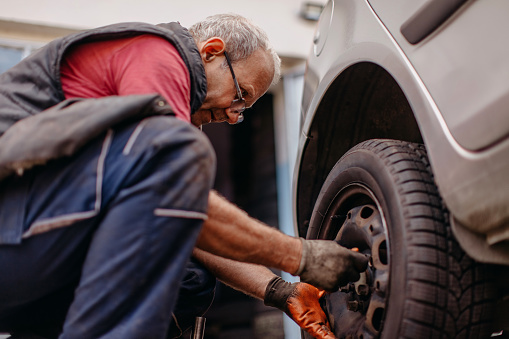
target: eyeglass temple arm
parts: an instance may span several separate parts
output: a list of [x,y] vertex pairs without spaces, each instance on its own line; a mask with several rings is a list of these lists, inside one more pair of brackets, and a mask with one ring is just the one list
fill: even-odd
[[239,99],[243,98],[241,93],[240,88],[236,79],[235,73],[234,73],[230,58],[229,57],[226,51],[225,50],[224,54],[231,72],[237,92]]

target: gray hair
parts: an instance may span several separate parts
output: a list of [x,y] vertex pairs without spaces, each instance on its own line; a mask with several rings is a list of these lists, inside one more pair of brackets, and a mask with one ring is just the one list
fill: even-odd
[[278,82],[281,74],[281,60],[269,42],[267,34],[260,28],[244,17],[236,14],[219,14],[208,17],[204,20],[193,25],[189,29],[189,31],[197,43],[201,42],[213,37],[219,37],[225,42],[227,51],[232,63],[246,58],[260,48],[270,54],[273,60],[274,68],[274,76],[272,81],[272,85]]

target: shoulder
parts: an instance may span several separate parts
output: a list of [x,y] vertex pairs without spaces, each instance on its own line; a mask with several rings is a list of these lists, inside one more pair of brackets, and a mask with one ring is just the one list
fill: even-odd
[[181,62],[182,58],[176,47],[169,41],[163,37],[152,34],[143,34],[138,36],[122,40],[121,47],[118,51],[120,53],[128,53],[139,58],[149,58],[154,61],[158,60],[165,63],[178,61]]

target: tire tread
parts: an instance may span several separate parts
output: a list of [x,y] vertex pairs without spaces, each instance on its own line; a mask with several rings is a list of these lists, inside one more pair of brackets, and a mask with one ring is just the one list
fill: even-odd
[[494,301],[491,289],[486,278],[487,270],[486,265],[478,264],[467,256],[455,241],[450,228],[448,212],[437,190],[424,145],[392,140],[377,139],[360,143],[346,154],[359,151],[376,153],[386,166],[402,197],[400,202],[405,216],[409,221],[405,228],[406,241],[408,245],[408,270],[404,318],[401,326],[400,337],[405,338],[472,338],[489,337],[489,324],[491,320],[491,305]]

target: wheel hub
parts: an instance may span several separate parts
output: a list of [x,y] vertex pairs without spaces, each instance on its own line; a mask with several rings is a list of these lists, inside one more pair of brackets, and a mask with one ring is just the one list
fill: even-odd
[[379,336],[383,323],[389,274],[389,267],[387,245],[387,236],[383,224],[381,215],[374,205],[368,204],[351,208],[345,217],[337,215],[333,217],[344,221],[335,239],[340,244],[348,248],[358,248],[359,252],[369,256],[369,265],[367,270],[362,273],[358,281],[342,287],[338,292],[330,294],[326,299],[326,309],[332,315],[331,320],[337,322],[331,324],[337,337],[342,338],[374,338]]

